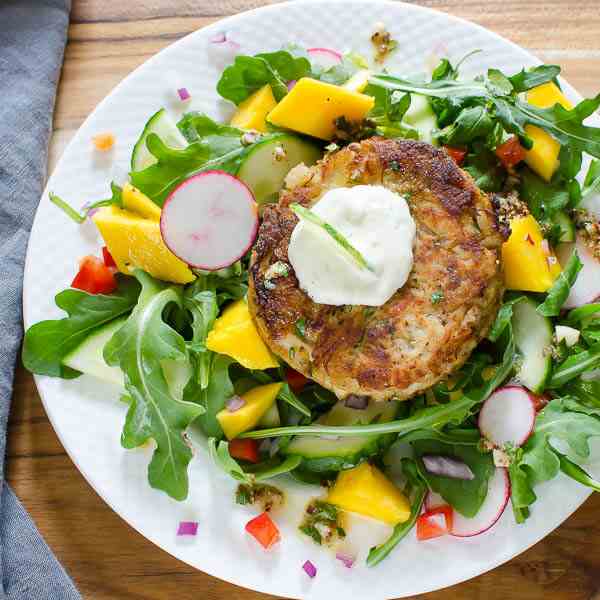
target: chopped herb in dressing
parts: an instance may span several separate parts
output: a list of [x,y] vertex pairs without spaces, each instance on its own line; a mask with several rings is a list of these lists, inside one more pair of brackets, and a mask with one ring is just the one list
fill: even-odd
[[320,500],[313,500],[307,507],[304,518],[299,528],[300,531],[309,537],[318,545],[328,545],[337,540],[345,538],[346,534],[341,524],[341,515],[338,509],[333,505]]

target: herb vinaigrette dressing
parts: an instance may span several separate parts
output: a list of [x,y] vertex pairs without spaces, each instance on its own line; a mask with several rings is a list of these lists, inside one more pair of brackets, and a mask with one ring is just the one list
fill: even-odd
[[368,267],[362,266],[320,226],[311,222],[301,219],[293,230],[288,250],[288,257],[301,287],[313,301],[321,304],[382,306],[407,281],[413,262],[413,247],[416,229],[405,198],[382,186],[366,185],[336,188],[326,192],[311,211],[341,234],[365,259]]

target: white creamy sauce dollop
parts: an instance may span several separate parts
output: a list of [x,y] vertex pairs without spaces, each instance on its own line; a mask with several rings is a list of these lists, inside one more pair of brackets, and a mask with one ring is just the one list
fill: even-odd
[[319,217],[338,231],[359,251],[369,264],[370,269],[363,269],[319,226],[301,219],[293,230],[288,250],[288,257],[301,287],[313,301],[321,304],[382,306],[406,282],[411,271],[413,262],[413,247],[416,228],[405,198],[382,186],[359,185],[351,187],[335,188],[325,193],[312,209]]

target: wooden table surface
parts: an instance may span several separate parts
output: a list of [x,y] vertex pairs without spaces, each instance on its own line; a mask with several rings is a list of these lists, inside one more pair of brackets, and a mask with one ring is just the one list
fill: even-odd
[[[8,480],[36,522],[42,534],[75,581],[86,600],[143,600],[176,597],[181,600],[226,598],[232,600],[251,600],[268,597],[238,588],[192,569],[151,544],[112,512],[85,481],[63,449],[45,414],[31,376],[18,366],[13,403],[9,424]],[[49,171],[83,120],[120,80],[150,56],[181,37],[222,17],[270,2],[258,0],[74,0],[63,72],[58,92]],[[465,584],[420,597],[429,600],[453,599],[518,600],[575,600],[600,599],[600,496],[593,496],[553,534],[514,560]],[[478,23],[531,50],[545,62],[562,64],[565,77],[585,96],[600,92],[600,0],[426,0],[419,3]]]

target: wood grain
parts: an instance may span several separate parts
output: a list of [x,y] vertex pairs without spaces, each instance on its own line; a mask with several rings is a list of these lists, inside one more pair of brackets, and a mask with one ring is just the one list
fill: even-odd
[[[248,600],[268,597],[244,590],[193,570],[148,542],[111,511],[85,481],[65,453],[44,412],[31,376],[18,366],[12,412],[10,417],[7,468],[9,481],[37,523],[44,536],[88,600],[155,600],[167,598]],[[97,104],[123,77],[157,51],[181,37],[222,17],[271,2],[260,0],[174,0],[73,0],[72,21],[57,101],[49,165],[50,172],[74,132]],[[556,531],[528,551],[490,573],[444,591],[418,597],[424,600],[460,599],[471,600],[600,600],[600,496],[594,496]],[[427,0],[419,3],[478,23],[527,48],[546,61],[561,64],[566,78],[585,95],[597,93],[600,86],[600,14],[598,0],[506,0],[499,2],[476,0]]]

